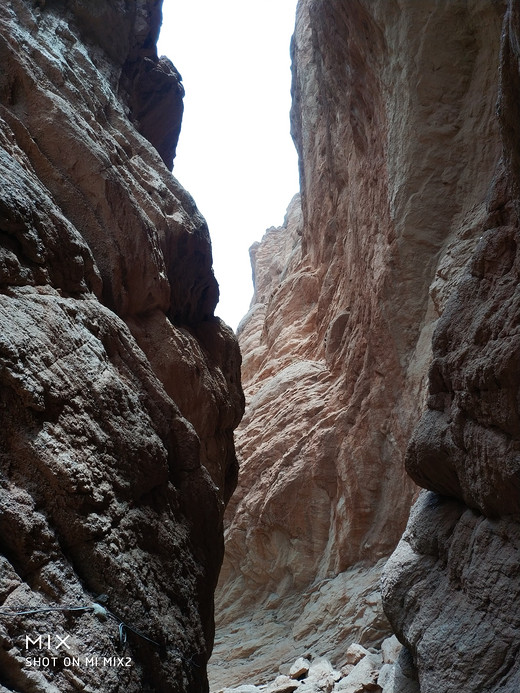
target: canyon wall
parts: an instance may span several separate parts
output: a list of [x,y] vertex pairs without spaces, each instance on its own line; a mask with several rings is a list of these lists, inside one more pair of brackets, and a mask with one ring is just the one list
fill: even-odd
[[3,168],[0,183],[0,467],[0,688],[4,691],[103,691],[201,693],[207,690],[206,665],[213,641],[213,594],[223,554],[222,523],[224,504],[235,487],[237,472],[232,433],[243,411],[238,345],[232,332],[213,314],[218,297],[207,227],[191,198],[170,173],[181,122],[183,89],[179,74],[167,58],[158,58],[155,46],[161,19],[161,0],[8,0],[0,6],[0,156]]
[[412,511],[407,530],[386,568],[382,585],[386,611],[402,641],[408,646],[417,667],[421,693],[453,692],[463,690],[512,693],[520,689],[520,670],[518,553],[520,545],[520,415],[519,408],[520,304],[519,300],[520,256],[519,251],[520,169],[518,159],[520,140],[520,8],[510,0],[503,26],[497,113],[502,135],[502,158],[487,199],[488,221],[462,280],[453,293],[435,329],[427,408],[413,434],[405,462],[409,473],[425,489]]
[[[485,0],[442,2],[438,0],[299,0],[293,42],[293,105],[290,124],[299,156],[301,200],[293,199],[283,228],[269,230],[260,244],[251,249],[256,289],[251,308],[240,328],[247,407],[236,441],[241,468],[237,493],[229,506],[226,555],[217,596],[218,634],[210,677],[214,689],[242,681],[255,682],[301,654],[326,655],[341,666],[350,642],[376,646],[394,627],[415,653],[423,632],[401,610],[400,590],[412,589],[415,574],[397,577],[393,592],[386,597],[392,625],[384,618],[379,592],[380,571],[399,540],[418,489],[405,472],[405,452],[413,430],[424,408],[433,329],[441,315],[445,328],[436,334],[435,349],[448,350],[450,328],[459,340],[481,316],[461,315],[447,301],[467,291],[466,267],[481,237],[496,247],[497,259],[489,270],[483,249],[476,273],[510,271],[512,230],[488,231],[504,225],[504,182],[500,176],[501,138],[496,109],[504,3]],[[449,365],[464,370],[458,350],[434,365],[432,397],[443,412],[435,440],[425,423],[418,431],[407,462],[418,484],[431,483],[442,493],[460,492],[457,476],[446,462],[437,473],[439,449],[445,458],[450,395],[460,387],[449,375]],[[500,400],[505,409],[513,403],[515,388],[496,391],[492,370],[479,371],[478,346],[496,332],[493,322],[464,358],[472,371],[469,401],[477,399],[482,377],[494,393],[479,410],[481,417]],[[459,452],[458,469],[485,444],[506,449],[510,439],[501,432],[517,420],[497,412],[501,428],[493,442],[477,437],[471,451]],[[444,653],[433,649],[424,659],[435,677],[434,660]],[[504,379],[514,363],[504,343]],[[516,468],[508,465],[502,474],[504,488]],[[423,555],[415,564],[426,570],[432,557]],[[429,455],[427,465],[415,463],[415,456]],[[422,583],[424,591],[432,587],[433,578]],[[464,436],[460,421],[456,432],[460,441]],[[418,615],[421,602],[410,597]],[[518,498],[516,484],[507,495]]]

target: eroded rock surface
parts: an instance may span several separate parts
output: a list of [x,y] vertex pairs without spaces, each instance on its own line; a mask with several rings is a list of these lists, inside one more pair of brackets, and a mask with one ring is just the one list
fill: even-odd
[[427,489],[414,507],[405,534],[385,570],[383,589],[385,609],[401,638],[409,647],[417,668],[422,693],[450,692],[469,690],[512,693],[520,688],[518,551],[520,539],[520,468],[519,464],[520,434],[518,398],[519,386],[519,235],[518,101],[520,93],[519,57],[520,19],[518,4],[510,1],[504,19],[500,68],[500,90],[498,106],[504,153],[488,198],[489,221],[461,282],[449,300],[434,336],[427,409],[414,433],[407,455],[407,468],[412,477]]
[[389,631],[377,597],[380,568],[401,536],[416,489],[405,474],[404,457],[409,438],[424,406],[433,327],[457,285],[465,285],[464,269],[481,236],[502,223],[501,179],[496,178],[493,207],[487,198],[502,152],[495,111],[498,91],[497,75],[504,4],[476,0],[469,3],[317,0],[299,0],[293,44],[293,90],[292,129],[300,160],[301,213],[294,201],[282,230],[270,230],[254,252],[255,293],[251,309],[240,329],[248,410],[237,438],[242,470],[237,494],[230,507],[226,557],[217,598],[219,630],[211,676],[215,686],[250,681],[249,674],[269,670],[276,660],[293,660],[303,648],[316,655],[325,654],[340,667],[346,643],[377,644]]
[[[113,2],[7,0],[0,6],[0,159],[0,363],[0,482],[0,679],[7,691],[149,691],[197,693],[207,690],[206,665],[213,639],[213,593],[222,557],[222,514],[237,479],[232,433],[242,411],[238,348],[232,332],[213,315],[219,292],[212,270],[211,247],[206,225],[190,197],[169,172],[180,123],[182,87],[175,69],[155,52],[162,3],[152,0]],[[44,656],[57,658],[48,665],[33,660]]]

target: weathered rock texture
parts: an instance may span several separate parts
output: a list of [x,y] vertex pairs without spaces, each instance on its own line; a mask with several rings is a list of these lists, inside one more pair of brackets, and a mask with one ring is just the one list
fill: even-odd
[[347,662],[340,670],[336,670],[326,658],[320,658],[312,660],[301,657],[289,667],[285,667],[285,672],[277,676],[268,684],[255,685],[250,683],[226,688],[216,693],[292,693],[296,691],[300,693],[363,693],[368,690],[377,693],[419,693],[417,681],[408,679],[403,671],[401,652],[407,652],[394,636],[382,642],[382,652],[374,649],[370,651],[358,644],[352,644],[348,649],[346,655]]
[[[7,691],[149,691],[197,693],[207,690],[206,665],[213,639],[213,593],[223,553],[222,520],[224,504],[237,482],[232,432],[242,413],[238,348],[232,332],[212,315],[218,297],[207,227],[188,194],[169,173],[182,114],[182,85],[170,61],[157,58],[155,46],[162,4],[157,0],[46,0],[8,0],[0,6],[0,237],[0,598],[0,680]],[[90,607],[101,595],[112,617],[102,621]],[[50,650],[28,643],[39,635],[52,635]],[[103,665],[103,658],[124,656],[131,666]],[[34,665],[33,657],[56,657],[55,663]],[[56,607],[86,607],[76,611],[44,610]],[[80,660],[67,666],[64,656]]]
[[[227,530],[227,552],[217,599],[219,628],[212,679],[216,686],[252,680],[250,675],[309,652],[328,655],[339,666],[350,641],[377,644],[388,630],[377,598],[379,570],[402,533],[416,488],[405,475],[404,454],[413,428],[423,408],[433,326],[457,285],[465,286],[464,269],[481,235],[503,223],[499,183],[492,207],[485,201],[502,152],[495,113],[503,3],[486,1],[299,0],[293,44],[293,94],[292,129],[299,155],[302,217],[294,204],[283,229],[269,231],[253,252],[256,289],[252,307],[241,328],[247,408],[237,441],[242,471]],[[477,373],[476,345],[468,358]],[[472,320],[458,318],[461,335]],[[442,378],[438,369],[438,389],[442,400]],[[509,244],[510,230],[498,233]],[[496,431],[502,446],[508,441]],[[487,381],[494,388],[491,370]]]
[[488,197],[488,222],[461,283],[451,297],[435,330],[427,409],[415,431],[407,455],[407,468],[413,479],[428,489],[415,505],[405,534],[386,568],[383,586],[386,610],[402,640],[408,645],[417,666],[422,693],[468,690],[512,693],[520,689],[520,594],[518,562],[520,543],[520,430],[519,395],[520,317],[519,188],[520,11],[517,3],[509,2],[503,25],[498,112],[503,144],[503,157]]

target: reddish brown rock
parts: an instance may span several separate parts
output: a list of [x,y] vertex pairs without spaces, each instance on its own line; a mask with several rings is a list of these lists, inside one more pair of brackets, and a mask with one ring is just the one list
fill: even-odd
[[[213,639],[213,593],[223,553],[222,524],[223,507],[237,480],[232,432],[242,411],[238,347],[232,332],[213,315],[219,291],[213,275],[209,232],[193,201],[164,166],[174,149],[175,134],[163,132],[159,141],[144,139],[163,106],[168,110],[175,87],[171,69],[164,79],[172,88],[161,99],[156,78],[144,80],[158,92],[143,92],[142,74],[164,67],[154,51],[160,18],[160,2],[139,0],[120,7],[109,2],[9,0],[0,7],[0,156],[2,168],[0,187],[0,565],[0,681],[11,691],[148,691],[201,693],[207,690],[206,665]],[[51,635],[51,650],[38,646],[38,636]],[[33,658],[56,657],[50,664]]]
[[520,436],[518,397],[520,385],[518,370],[520,306],[518,288],[520,278],[519,235],[518,101],[520,93],[519,57],[520,17],[517,3],[510,2],[504,17],[500,67],[499,117],[503,144],[503,158],[488,197],[489,221],[461,282],[449,300],[434,334],[427,409],[415,431],[407,455],[407,469],[415,480],[428,489],[414,507],[405,534],[385,569],[383,588],[385,609],[401,639],[407,644],[417,668],[422,693],[459,690],[516,691],[520,686],[518,626],[520,617],[518,575],[520,466],[519,462]]
[[238,490],[230,508],[226,555],[217,600],[219,631],[211,676],[216,685],[252,680],[248,675],[274,669],[275,662],[293,660],[303,652],[327,655],[339,666],[349,643],[376,644],[389,632],[378,597],[379,571],[402,533],[416,488],[405,475],[404,458],[409,438],[424,406],[433,327],[458,283],[481,235],[499,223],[500,211],[491,213],[485,201],[500,158],[500,137],[495,111],[503,5],[487,2],[470,3],[300,0],[293,43],[293,134],[299,154],[302,218],[292,209],[284,229],[268,231],[260,246],[254,248],[255,298],[241,329],[247,408],[237,439],[241,470]]
[[[129,102],[132,116],[140,133],[155,147],[168,168],[172,168],[182,121],[184,89],[181,76],[169,59],[163,56],[158,59],[156,55],[127,61],[125,67]],[[151,44],[155,47],[157,36]]]

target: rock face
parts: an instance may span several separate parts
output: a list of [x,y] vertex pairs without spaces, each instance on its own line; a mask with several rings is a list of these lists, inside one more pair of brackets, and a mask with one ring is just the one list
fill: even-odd
[[[214,687],[249,682],[262,672],[307,653],[325,654],[341,667],[349,641],[375,645],[389,632],[377,595],[381,567],[401,536],[416,489],[405,473],[404,458],[409,438],[425,404],[432,330],[454,290],[466,287],[465,267],[481,236],[487,237],[489,229],[503,225],[503,180],[497,177],[492,202],[488,195],[501,155],[500,131],[495,112],[504,3],[474,0],[469,3],[318,0],[299,0],[293,44],[293,92],[292,129],[300,161],[301,213],[294,201],[282,230],[269,230],[259,246],[253,248],[255,297],[241,329],[247,409],[237,440],[241,469],[238,491],[230,507],[226,556],[217,597],[218,633],[211,677]],[[474,354],[495,334],[491,324],[466,357],[477,375],[495,392],[493,371],[481,372]],[[457,387],[440,364],[435,367],[435,393],[440,406]],[[502,229],[493,239],[512,245],[512,230]],[[457,487],[452,473],[440,481],[446,493]],[[513,250],[506,250],[497,265],[509,269]],[[457,319],[461,336],[472,322],[470,315]],[[504,354],[503,381],[512,368],[513,356]],[[500,393],[505,407],[513,399],[514,386]],[[495,429],[496,443],[505,448],[510,440]],[[414,445],[432,445],[427,432]],[[486,272],[485,252],[476,272]],[[517,498],[517,486],[510,486],[509,498]],[[420,484],[429,470],[413,475]],[[453,320],[451,307],[442,320]],[[515,426],[513,417],[500,425]],[[488,397],[484,409],[498,400]],[[510,129],[518,125],[510,115]]]
[[385,571],[383,590],[386,611],[398,633],[412,653],[418,672],[422,693],[465,690],[518,691],[520,686],[518,551],[520,543],[520,430],[518,396],[520,384],[518,368],[520,303],[518,290],[520,271],[518,211],[520,170],[517,158],[519,142],[518,100],[520,92],[520,13],[517,3],[510,2],[505,16],[502,41],[498,111],[502,134],[503,156],[488,197],[488,223],[461,283],[449,300],[434,334],[427,409],[413,435],[407,456],[407,470],[416,481],[427,489],[414,507],[407,529]]
[[158,1],[9,0],[0,7],[0,153],[2,173],[0,184],[0,465],[0,680],[8,691],[148,691],[200,693],[207,690],[206,665],[213,639],[213,592],[223,555],[222,520],[224,504],[235,486],[237,469],[232,433],[243,411],[238,345],[231,331],[213,315],[218,296],[207,227],[190,197],[169,173],[182,114],[182,89],[177,72],[166,59],[158,59],[155,48],[162,4]]

